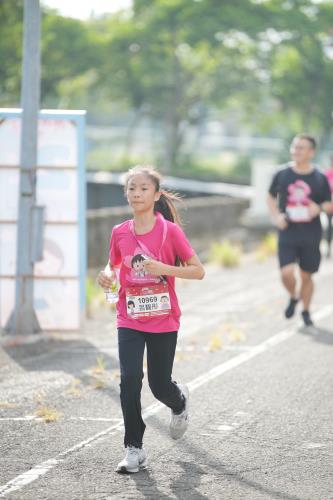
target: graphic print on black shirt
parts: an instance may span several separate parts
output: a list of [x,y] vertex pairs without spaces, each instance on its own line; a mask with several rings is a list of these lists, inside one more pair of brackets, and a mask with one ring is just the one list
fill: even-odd
[[307,183],[300,179],[298,179],[293,183],[288,186],[288,193],[286,207],[286,212],[290,221],[295,222],[309,222],[310,220],[309,206],[311,202],[311,188]]

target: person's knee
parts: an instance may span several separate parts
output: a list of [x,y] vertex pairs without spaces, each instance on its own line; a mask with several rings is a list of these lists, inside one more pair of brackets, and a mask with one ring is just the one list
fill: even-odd
[[312,274],[308,272],[301,270],[300,272],[301,282],[304,286],[305,285],[312,282]]
[[282,280],[289,280],[294,279],[294,266],[292,265],[288,265],[281,268],[281,276]]
[[160,401],[164,400],[169,396],[170,392],[170,388],[171,380],[168,384],[168,382],[161,383],[159,380],[159,383],[153,382],[154,381],[149,381],[149,386],[154,397]]

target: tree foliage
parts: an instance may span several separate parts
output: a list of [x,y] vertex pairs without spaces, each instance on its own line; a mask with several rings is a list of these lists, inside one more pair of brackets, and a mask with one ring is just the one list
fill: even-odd
[[[133,10],[84,22],[62,17],[52,10],[43,10],[42,29],[42,105],[57,107],[88,107],[94,115],[108,108],[108,103],[116,102],[133,112],[132,130],[144,115],[159,124],[164,133],[165,151],[161,164],[175,166],[181,155],[184,133],[188,126],[201,123],[212,109],[221,112],[232,109],[238,117],[247,122],[253,133],[268,133],[286,137],[300,130],[306,130],[318,134],[324,143],[330,136],[332,125],[333,80],[333,61],[328,58],[324,48],[333,26],[333,5],[331,1],[292,0],[150,0],[133,0]],[[0,93],[1,105],[17,105],[19,100],[22,26],[22,0],[3,0],[0,4],[0,23],[2,35],[0,39]]]
[[0,2],[0,25],[1,29],[0,46],[0,88],[1,104],[4,106],[10,104],[16,107],[19,103],[20,81],[21,72],[22,32],[23,3],[22,0],[17,0],[7,1],[9,0]]

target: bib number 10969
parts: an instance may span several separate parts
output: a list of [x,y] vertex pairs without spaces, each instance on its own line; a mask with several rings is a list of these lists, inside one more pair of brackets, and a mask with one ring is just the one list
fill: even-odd
[[134,287],[126,288],[126,294],[127,316],[134,319],[139,318],[145,318],[153,316],[170,314],[171,308],[170,298],[168,285],[164,283],[164,284],[153,285],[145,287]]
[[139,297],[138,299],[139,303],[143,304],[150,303],[156,303],[158,300],[157,296],[151,296],[149,297]]

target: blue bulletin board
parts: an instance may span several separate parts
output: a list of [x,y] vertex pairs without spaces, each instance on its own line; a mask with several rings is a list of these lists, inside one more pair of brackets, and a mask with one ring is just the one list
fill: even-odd
[[[36,203],[45,207],[44,239],[43,244],[43,260],[35,264],[34,275],[34,306],[42,330],[78,330],[85,310],[86,242],[86,225],[85,221],[86,199],[84,130],[85,126],[85,111],[42,110],[39,116]],[[21,116],[21,109],[0,109],[0,327],[4,327],[15,304],[16,246],[19,193],[19,163]]]

